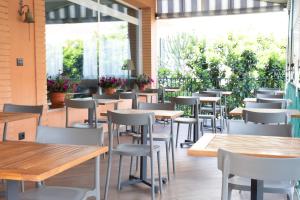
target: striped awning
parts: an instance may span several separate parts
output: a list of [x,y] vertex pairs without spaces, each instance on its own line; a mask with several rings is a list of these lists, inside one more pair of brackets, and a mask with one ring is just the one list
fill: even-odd
[[240,14],[253,13],[266,12],[279,11],[283,10],[286,6],[286,4],[273,3],[256,0],[157,0],[157,12],[156,17],[161,19],[170,18],[188,17],[201,16],[210,16],[223,15]]

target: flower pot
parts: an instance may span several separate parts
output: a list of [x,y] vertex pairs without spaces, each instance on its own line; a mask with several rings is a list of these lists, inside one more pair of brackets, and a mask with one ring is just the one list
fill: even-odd
[[49,107],[54,108],[60,108],[64,107],[65,93],[59,92],[53,92],[55,93],[51,93],[50,96],[51,106]]
[[112,94],[116,93],[116,88],[105,88],[105,94],[108,95],[114,95]]
[[148,85],[140,85],[138,86],[139,88],[140,93],[141,92],[145,91],[145,90],[147,86]]

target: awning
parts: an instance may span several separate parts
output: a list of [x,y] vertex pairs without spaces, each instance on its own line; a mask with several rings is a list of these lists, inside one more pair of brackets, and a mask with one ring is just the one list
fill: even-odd
[[185,17],[204,16],[229,15],[234,14],[259,13],[262,12],[268,12],[279,11],[283,10],[286,6],[286,4],[274,3],[256,0],[157,0],[157,12],[156,17],[160,19]]

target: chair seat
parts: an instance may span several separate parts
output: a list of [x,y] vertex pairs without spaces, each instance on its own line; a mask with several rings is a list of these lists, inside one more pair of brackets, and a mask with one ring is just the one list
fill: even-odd
[[173,121],[175,122],[179,123],[177,122],[182,123],[196,123],[197,121],[197,119],[193,118],[192,118],[181,117],[177,118]]
[[[150,145],[131,144],[119,144],[114,150],[113,148],[113,153],[116,154],[120,155],[133,156],[150,156]],[[159,152],[158,151],[160,150],[160,146],[158,145],[153,145],[153,151]]]
[[63,187],[45,186],[45,187],[29,190],[28,190],[23,193],[21,193],[21,195],[20,199],[25,200],[80,200],[85,199],[86,195],[89,190],[88,189],[80,188]]
[[[152,133],[153,140],[156,141],[169,141],[171,136],[170,137],[170,133],[154,133],[156,132]],[[142,137],[140,136],[142,135],[138,134],[135,133],[131,135],[134,137],[139,139]],[[148,139],[150,139],[149,137]]]
[[[70,127],[77,128],[94,128],[94,124],[82,123],[75,123]],[[103,123],[97,123],[98,128],[103,127]]]
[[[272,181],[264,181],[264,192],[267,193],[287,193],[294,188],[294,185],[292,183],[285,181],[278,182]],[[233,187],[233,189],[239,190],[250,191],[251,189],[251,183],[250,179],[249,179],[242,177],[237,176],[233,176],[233,177],[229,179],[229,185]]]

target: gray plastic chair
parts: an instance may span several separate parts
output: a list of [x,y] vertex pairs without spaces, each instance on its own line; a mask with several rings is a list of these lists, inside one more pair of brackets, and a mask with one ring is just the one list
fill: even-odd
[[257,98],[257,102],[260,103],[281,103],[282,105],[283,106],[280,108],[285,109],[287,108],[288,100],[284,99],[269,99],[261,98]]
[[[66,187],[52,186],[48,186],[41,184],[39,188],[28,190],[21,194],[20,199],[25,200],[63,200],[84,200],[90,197],[96,197],[96,200],[100,200],[100,160],[98,155],[95,160],[95,173],[94,188],[91,189],[87,188],[78,188]],[[103,133],[103,129],[87,129],[65,128],[57,128],[51,127],[39,126],[37,132],[37,143],[60,144],[85,145],[94,145],[101,146],[101,140]]]
[[256,94],[256,97],[259,98],[270,98],[279,99],[283,99],[284,95],[282,94],[261,94],[260,93]]
[[[292,200],[293,199],[294,187],[296,183],[300,178],[300,172],[299,168],[300,162],[300,158],[268,158],[254,157],[230,152],[219,148],[218,153],[218,169],[222,171],[222,195],[221,200],[230,200],[231,196],[232,185],[230,181],[232,175],[249,179],[253,178],[254,179],[261,180],[265,181],[264,188],[264,192],[269,193],[283,193],[288,194],[289,199]],[[281,188],[268,188],[268,184],[276,182],[275,183],[281,182],[285,187]],[[248,186],[248,190],[250,190],[250,186]]]
[[122,92],[119,94],[119,98],[122,99],[131,99],[132,101],[132,107],[130,108],[134,109],[137,109],[138,105],[138,97],[136,93],[134,92]]
[[[172,156],[173,172],[175,175],[175,159],[174,140],[174,135],[172,135],[172,131],[169,132],[171,133],[162,133],[154,132],[152,133],[153,139],[153,141],[160,141],[165,142],[166,152],[167,170],[168,180],[170,180],[169,160],[169,143],[172,151]],[[139,103],[139,109],[146,110],[175,110],[175,105],[171,103],[167,103],[163,104],[159,103]],[[140,136],[140,135],[133,135],[136,136],[139,140]]]
[[[38,121],[37,120],[37,125],[40,125],[41,121],[41,119],[43,111],[43,105],[26,105],[8,104],[4,104],[3,111],[3,112],[7,112],[24,113],[30,113],[39,114]],[[7,129],[7,123],[4,123],[3,134],[3,141],[7,140],[6,139]]]
[[278,124],[282,123],[287,124],[288,120],[288,117],[285,111],[279,112],[273,113],[275,112],[259,112],[251,111],[244,109],[243,112],[243,118],[246,123],[249,122],[265,124]]
[[282,103],[264,103],[250,102],[246,102],[245,104],[245,108],[257,108],[272,109],[281,109],[282,107]]
[[267,124],[262,124],[246,123],[242,121],[238,120],[229,120],[227,132],[228,134],[247,135],[253,135],[270,136],[287,137],[291,137],[292,135],[292,125],[288,124],[271,125]]
[[[199,98],[195,97],[175,97],[171,99],[171,102],[175,104],[175,106],[179,106],[177,105],[184,106],[188,106],[192,108],[192,114],[191,116],[183,117],[179,117],[174,120],[175,123],[177,123],[177,127],[176,144],[176,148],[178,145],[178,140],[179,134],[180,124],[187,124],[189,125],[188,136],[188,140],[183,143],[180,144],[182,148],[185,144],[190,146],[190,145],[194,143],[191,140],[192,124],[196,129],[195,131],[199,138],[199,133],[200,133],[199,129],[201,126],[202,136],[203,134],[203,124],[204,123],[200,122],[199,115]],[[195,137],[194,140],[196,139]]]
[[104,94],[100,94],[96,93],[97,94],[93,94],[92,98],[95,99],[119,99],[119,93],[115,93],[111,95]]
[[[154,165],[154,153],[157,153],[158,170],[159,178],[159,188],[162,193],[162,182],[160,166],[160,149],[159,145],[153,145],[152,126],[154,118],[154,113],[132,114],[122,114],[112,111],[108,111],[108,120],[109,142],[109,154],[107,172],[105,192],[105,200],[109,199],[108,198],[108,191],[110,179],[112,163],[112,155],[120,155],[119,161],[118,182],[118,189],[121,190],[121,184],[122,162],[123,156],[138,157],[150,157],[151,175],[151,183],[152,185],[151,190],[151,194],[152,200],[156,199],[155,198]],[[143,128],[148,130],[149,144],[119,144],[115,147],[113,147],[113,135],[115,131],[113,129],[113,124],[119,125],[134,126],[142,126]]]
[[[216,122],[217,116],[213,114],[213,106],[202,106],[201,102],[199,102],[199,118],[205,120],[210,119],[211,121],[212,132],[215,133],[216,133]],[[197,92],[192,94],[193,97],[217,97],[218,95],[216,93],[212,92]],[[218,105],[216,108],[217,115],[218,111],[220,114],[220,108]],[[208,113],[212,113],[212,114],[203,114],[203,112]]]
[[[77,128],[98,128],[102,127],[102,124],[97,122],[97,105],[95,101],[93,100],[89,100],[71,99],[67,99],[65,100],[66,114],[66,128],[72,128],[70,127]],[[71,126],[69,124],[69,108],[82,109],[88,109],[92,110],[93,114],[93,118],[94,118],[91,124],[89,123],[76,123]]]

